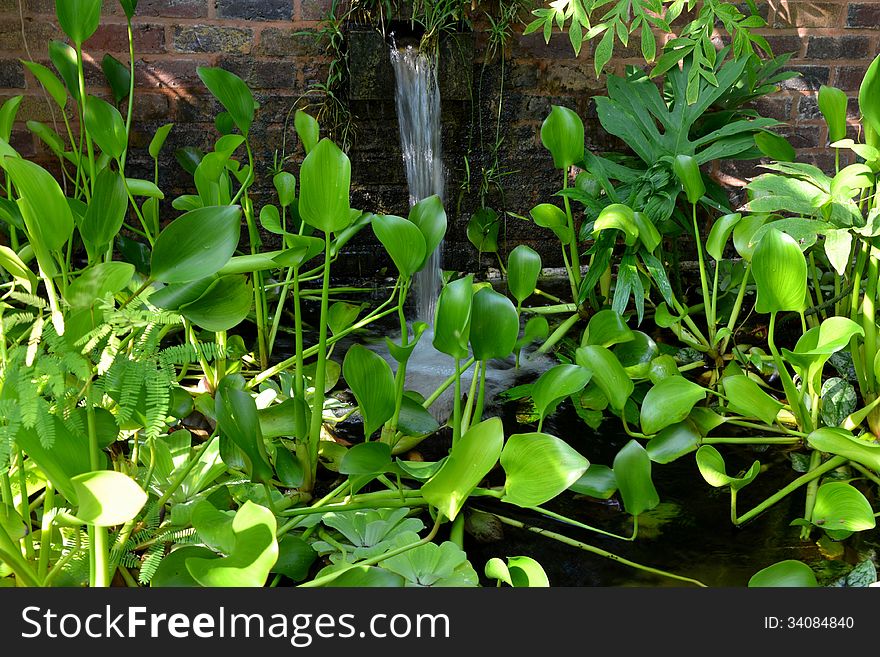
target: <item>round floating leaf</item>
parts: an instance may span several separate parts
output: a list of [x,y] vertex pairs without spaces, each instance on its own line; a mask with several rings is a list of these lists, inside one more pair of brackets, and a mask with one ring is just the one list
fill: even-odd
[[568,489],[578,494],[585,495],[599,499],[608,499],[617,491],[617,484],[614,472],[610,467],[603,465],[595,464],[591,464],[586,472],[575,482]]
[[241,275],[223,276],[213,282],[197,300],[180,306],[179,313],[196,325],[207,330],[216,332],[228,330],[237,326],[247,317],[253,302],[253,295],[251,287],[245,276]]
[[542,144],[549,150],[553,158],[555,169],[566,169],[584,158],[584,126],[579,116],[573,111],[567,108],[553,105],[549,116],[544,121],[540,130]]
[[724,376],[722,383],[728,402],[728,408],[738,414],[748,417],[756,417],[766,424],[771,425],[775,423],[778,412],[782,409],[783,404],[761,389],[758,384],[746,375]]
[[603,309],[591,317],[588,323],[586,331],[586,345],[599,345],[603,347],[608,347],[633,340],[634,334],[620,314],[611,309]]
[[451,520],[455,518],[470,494],[494,466],[501,454],[504,438],[503,424],[499,418],[491,418],[471,427],[453,447],[442,467],[421,489],[423,497]]
[[121,158],[127,147],[128,137],[123,117],[114,106],[101,99],[91,96],[87,96],[85,105],[84,120],[90,135],[102,152],[112,158],[117,159]]
[[542,420],[554,411],[557,406],[561,401],[583,389],[591,379],[591,374],[590,370],[579,365],[567,364],[561,364],[553,367],[543,373],[534,383],[531,390],[536,412]]
[[760,313],[767,313],[783,311],[802,311],[805,306],[807,271],[806,261],[798,243],[791,236],[771,228],[763,236],[754,251],[752,259],[752,271],[757,287],[757,299],[755,309]]
[[619,230],[624,234],[624,238],[626,246],[633,246],[639,238],[639,231],[633,210],[629,207],[625,205],[617,203],[606,206],[599,214],[594,224],[593,229],[594,234],[606,230]]
[[386,472],[392,466],[391,448],[388,444],[379,442],[370,442],[357,444],[348,450],[341,462],[339,468],[339,474],[358,475],[378,474]]
[[394,378],[389,365],[383,358],[374,352],[358,344],[354,344],[347,352],[343,362],[343,375],[347,384],[352,390],[358,403],[359,411],[363,418],[365,438],[369,438],[374,432],[393,416],[395,408],[395,391]]
[[655,508],[659,503],[659,496],[654,486],[651,476],[651,461],[647,452],[636,440],[631,440],[621,449],[615,457],[613,465],[613,471],[626,512],[636,517],[645,511]]
[[470,332],[470,341],[474,357],[479,360],[486,360],[498,358],[505,358],[513,352],[519,332],[519,317],[516,309],[508,298],[490,288],[482,288],[473,296]]
[[228,263],[239,243],[241,210],[239,206],[211,206],[190,211],[176,219],[161,232],[154,246],[151,263],[151,274],[153,279],[167,283],[182,283],[202,279],[215,273]]
[[253,122],[256,105],[252,92],[241,78],[234,74],[221,68],[211,67],[197,67],[196,71],[199,77],[212,94],[219,100],[243,135],[247,137],[251,126]]
[[815,575],[811,568],[801,561],[793,560],[785,560],[764,568],[753,575],[748,582],[748,587],[752,588],[761,587],[819,587]]
[[234,537],[234,548],[228,556],[217,559],[209,559],[194,557],[187,558],[185,562],[187,570],[200,585],[208,587],[259,587],[264,585],[268,576],[278,557],[279,549],[275,534],[277,527],[274,515],[266,508],[247,501],[239,509],[232,522],[232,529]]
[[422,269],[430,257],[442,242],[447,230],[447,216],[441,200],[438,195],[432,195],[421,200],[412,206],[407,218],[418,227],[422,234],[425,244],[425,257],[418,269]]
[[813,524],[827,531],[844,531],[849,532],[869,530],[875,528],[876,522],[871,505],[862,493],[850,484],[842,482],[829,482],[821,485],[818,489],[811,519]]
[[464,278],[456,280],[447,284],[440,293],[435,312],[433,345],[438,351],[459,359],[467,357],[470,331],[473,289],[473,277],[470,275]]
[[662,429],[672,424],[683,421],[690,413],[695,404],[705,398],[707,393],[704,388],[680,376],[672,376],[661,380],[650,389],[643,400],[641,410],[641,424],[643,432],[648,435],[657,433]]
[[373,231],[393,261],[399,272],[400,278],[409,279],[421,267],[425,260],[426,254],[426,248],[424,236],[416,225],[404,218],[392,215],[378,216],[373,217],[371,224]]
[[518,245],[510,254],[508,260],[508,288],[515,299],[520,303],[524,302],[527,298],[533,294],[542,268],[541,255],[526,245]]
[[694,424],[689,421],[685,421],[668,426],[662,430],[647,443],[646,450],[651,460],[656,463],[663,464],[671,462],[686,454],[694,451],[700,446],[701,436]]
[[538,506],[554,498],[574,483],[586,472],[591,463],[560,439],[545,433],[524,433],[511,435],[501,454],[501,465],[507,476],[504,486],[504,495],[501,500],[524,507]]
[[579,348],[576,352],[576,363],[592,371],[592,382],[598,386],[615,411],[621,412],[628,399],[634,390],[634,384],[618,360],[611,351],[604,347],[597,345],[589,345]]
[[306,223],[327,233],[340,231],[350,225],[352,221],[349,202],[351,169],[350,160],[333,142],[325,138],[320,141],[305,158],[300,169],[300,185],[299,214]]
[[730,486],[732,490],[737,491],[749,484],[753,481],[760,471],[760,462],[756,460],[745,474],[738,478],[727,475],[725,462],[723,457],[713,445],[703,445],[697,450],[696,459],[699,470],[706,481],[713,487],[719,487]]
[[132,478],[123,473],[109,470],[100,470],[73,476],[70,481],[75,491],[78,504],[77,517],[87,523],[100,527],[108,527],[123,524],[135,518],[147,502],[148,496]]

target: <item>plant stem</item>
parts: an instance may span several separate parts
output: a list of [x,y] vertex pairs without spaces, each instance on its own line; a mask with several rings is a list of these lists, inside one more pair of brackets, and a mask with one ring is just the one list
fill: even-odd
[[[815,479],[808,483],[806,494],[804,515],[803,518],[808,521],[811,519],[818,490],[819,479]],[[811,456],[808,472],[814,471],[821,463],[821,454],[818,450],[814,450]],[[810,528],[808,525],[801,528],[800,536],[801,540],[809,540]]]
[[637,517],[633,515],[634,521],[633,534],[628,537],[620,535],[597,528],[545,509],[539,506],[533,507],[524,507],[551,518],[570,525],[607,536],[613,538],[625,541],[631,542],[635,540],[637,532]]
[[812,429],[812,425],[809,414],[807,413],[800,395],[788,371],[785,363],[778,351],[775,344],[774,338],[774,334],[777,312],[773,311],[771,315],[768,332],[768,344],[780,377],[791,408],[798,422],[799,428],[809,433]]
[[452,447],[455,447],[462,435],[462,419],[461,396],[461,360],[455,357],[455,381],[453,407],[453,426]]
[[[569,229],[571,233],[571,241],[569,242],[571,267],[570,271],[573,294],[573,298],[577,299],[579,289],[581,280],[579,254],[577,244],[577,236],[575,229],[573,217],[568,197],[564,195],[563,200]],[[563,171],[563,190],[567,189],[568,185],[568,170]]]
[[701,440],[701,444],[740,444],[744,445],[748,444],[765,445],[794,445],[802,443],[802,439],[794,437],[721,437],[708,437]]
[[537,351],[538,353],[545,354],[549,352],[567,333],[577,322],[580,318],[579,314],[575,313],[560,324]]
[[84,75],[82,45],[76,43],[77,69],[80,98],[80,103],[82,114],[82,121],[80,127],[81,132],[84,136],[86,144],[89,161],[89,171],[90,177],[88,186],[89,190],[87,195],[89,199],[93,191],[96,177],[95,160],[93,145],[85,120],[86,102],[86,92]]
[[[109,558],[108,531],[106,527],[99,527],[89,523],[91,574],[91,587],[110,587],[110,575],[108,566]],[[87,387],[86,400],[87,425],[90,451],[90,466],[93,472],[100,469],[100,450],[98,446],[97,430],[94,407],[90,398],[90,383]]]
[[735,520],[737,526],[744,524],[757,516],[802,486],[830,471],[835,469],[846,463],[847,459],[842,456],[835,456],[830,459],[815,469],[799,477],[773,495],[769,497],[761,503]]
[[51,482],[46,481],[46,493],[43,504],[43,512],[40,541],[40,551],[38,565],[37,575],[40,580],[44,580],[48,572],[48,567],[52,543],[52,534],[53,530],[51,518],[51,512],[54,508],[55,490]]
[[[443,382],[422,404],[425,409],[429,408],[456,380],[456,374],[454,373]],[[462,364],[461,371],[463,373],[467,371],[476,361],[476,359],[472,357]]]
[[19,489],[19,513],[26,527],[26,534],[23,540],[25,549],[25,555],[28,560],[33,560],[34,556],[31,516],[28,503],[27,481],[25,469],[24,454],[20,448],[16,447],[16,452]]
[[198,463],[201,457],[207,450],[218,435],[216,430],[195,454],[194,453],[186,465],[177,475],[156,503],[156,508],[163,507],[184,481]]
[[134,98],[135,78],[135,66],[133,37],[132,20],[127,17],[127,35],[129,47],[130,75],[128,100],[125,129],[126,127],[126,148],[121,157],[120,164],[120,170],[124,173],[128,150],[128,144],[130,137]]
[[715,326],[715,322],[713,300],[709,293],[701,238],[697,219],[696,202],[692,206],[692,215],[695,239],[700,270],[700,275],[702,291],[706,306],[708,336],[710,345],[714,344]]
[[30,565],[22,556],[20,548],[15,541],[11,538],[1,523],[0,526],[0,559],[7,563],[15,574],[17,579],[21,581],[25,586],[34,587],[40,586],[39,581],[33,573]]

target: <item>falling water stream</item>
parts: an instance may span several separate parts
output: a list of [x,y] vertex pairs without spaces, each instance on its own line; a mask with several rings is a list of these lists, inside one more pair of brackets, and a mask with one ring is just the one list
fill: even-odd
[[[409,190],[410,206],[431,195],[437,195],[444,200],[445,173],[442,161],[440,129],[440,96],[437,78],[436,61],[413,47],[398,48],[392,43],[390,54],[396,80],[396,101],[402,150]],[[440,259],[443,246],[442,242],[422,270],[416,274],[413,287],[413,295],[415,299],[415,319],[432,323],[436,301],[441,287]]]

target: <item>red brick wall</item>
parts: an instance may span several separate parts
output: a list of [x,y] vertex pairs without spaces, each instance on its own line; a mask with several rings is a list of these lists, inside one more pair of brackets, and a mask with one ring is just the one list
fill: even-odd
[[[154,129],[165,122],[176,124],[164,156],[166,164],[164,185],[177,186],[186,180],[171,156],[172,149],[186,144],[209,148],[216,136],[211,123],[218,109],[196,76],[197,65],[221,65],[239,74],[250,84],[262,106],[253,136],[264,171],[282,140],[285,117],[313,81],[325,78],[328,58],[312,36],[297,33],[317,28],[330,0],[140,0],[135,23],[137,97],[131,163],[136,168],[150,164],[144,150]],[[784,90],[759,102],[761,112],[790,124],[782,130],[804,157],[828,168],[832,163],[824,147],[827,135],[814,95],[821,83],[843,88],[851,97],[854,120],[859,82],[868,64],[880,50],[880,0],[823,0],[819,2],[772,0],[761,7],[770,25],[762,31],[778,53],[794,51],[791,65],[803,75],[786,83]],[[585,117],[589,144],[598,149],[605,143],[589,98],[602,91],[603,81],[595,78],[588,45],[580,58],[574,58],[565,35],[556,35],[548,46],[536,35],[516,37],[505,72],[504,148],[501,155],[515,173],[507,178],[512,191],[505,202],[511,211],[522,213],[551,193],[558,184],[548,155],[540,145],[538,130],[552,103],[574,107]],[[17,59],[28,58],[47,63],[46,40],[63,36],[54,22],[54,0],[0,0],[0,102],[17,93],[26,95],[12,142],[25,156],[40,151],[39,141],[24,129],[24,120],[53,121],[52,112],[36,81],[22,69]],[[353,179],[359,186],[359,201],[365,209],[405,212],[405,190],[394,131],[394,112],[390,100],[383,105],[371,101],[354,107],[362,122]],[[106,0],[102,26],[84,47],[91,62],[87,81],[98,94],[104,82],[95,67],[107,51],[127,63],[125,20],[116,0]],[[450,198],[456,195],[466,123],[460,117],[449,131]],[[617,54],[613,64],[618,71],[627,63],[642,64],[637,45]],[[543,239],[515,221],[509,226],[511,238],[537,242]],[[727,169],[732,185],[752,171],[749,165]],[[482,39],[478,35],[475,75],[480,71]],[[486,79],[487,90],[497,83],[497,65]],[[483,104],[491,108],[491,96]]]

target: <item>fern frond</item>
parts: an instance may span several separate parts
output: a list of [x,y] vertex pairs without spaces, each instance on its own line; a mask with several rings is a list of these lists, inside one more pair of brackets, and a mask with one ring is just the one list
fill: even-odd
[[149,584],[159,567],[162,561],[165,557],[165,543],[157,543],[149,548],[141,560],[138,578],[139,583],[143,585]]
[[49,307],[48,301],[36,295],[15,291],[9,291],[8,297],[28,306],[43,310]]

